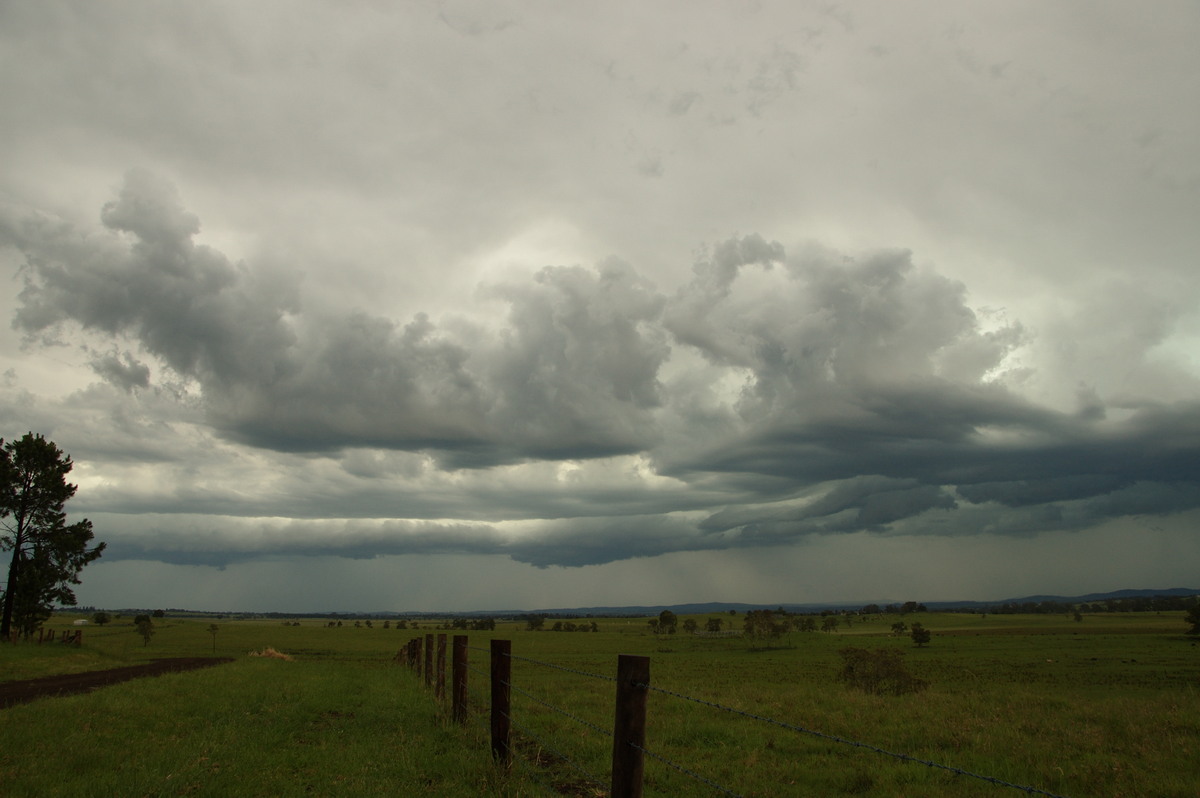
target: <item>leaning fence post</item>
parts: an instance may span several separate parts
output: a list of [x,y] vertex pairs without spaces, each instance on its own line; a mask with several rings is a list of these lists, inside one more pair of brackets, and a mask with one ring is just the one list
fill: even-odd
[[643,790],[643,751],[645,744],[645,721],[649,679],[649,658],[642,656],[620,655],[618,661],[612,766],[611,798],[641,798]]
[[445,677],[446,657],[447,635],[443,633],[437,635],[436,674],[436,686],[435,695],[438,700],[444,699],[445,693]]
[[511,641],[493,639],[490,644],[491,712],[490,724],[491,728],[491,744],[493,756],[507,767],[511,761],[510,734],[510,711]]
[[452,715],[454,720],[459,723],[465,723],[467,718],[467,696],[468,638],[464,635],[455,635],[453,639],[452,662]]

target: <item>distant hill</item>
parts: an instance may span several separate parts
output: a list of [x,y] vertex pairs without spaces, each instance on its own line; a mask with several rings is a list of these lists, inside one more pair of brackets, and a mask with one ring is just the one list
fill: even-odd
[[[480,611],[469,613],[450,613],[457,615],[510,615],[535,614],[609,617],[616,616],[651,616],[669,610],[679,615],[712,614],[727,614],[732,610],[741,615],[750,610],[780,608],[793,613],[808,613],[829,610],[857,610],[872,603],[884,607],[890,604],[901,604],[911,599],[889,600],[824,603],[764,603],[754,604],[715,602],[666,605],[604,606],[565,608],[546,608],[530,610]],[[1039,603],[1045,601],[1061,603],[1088,603],[1110,599],[1163,596],[1183,596],[1200,595],[1200,588],[1172,588],[1168,589],[1127,589],[1076,596],[1042,595],[984,601],[921,601],[929,610],[970,609],[980,610],[1007,604]]]
[[[751,610],[781,608],[790,613],[811,613],[824,611],[857,610],[872,604],[880,606],[899,605],[911,600],[917,601],[930,610],[944,611],[957,609],[987,611],[1005,604],[1023,604],[1049,602],[1068,604],[1090,603],[1112,599],[1126,599],[1142,597],[1182,597],[1200,595],[1200,588],[1172,588],[1168,589],[1128,589],[1074,596],[1040,595],[984,601],[922,601],[918,598],[819,603],[743,603],[713,602],[666,605],[596,606],[588,607],[458,611],[307,612],[303,613],[240,611],[222,613],[195,610],[169,609],[164,612],[170,617],[269,618],[308,618],[321,617],[335,619],[376,618],[413,618],[478,617],[482,616],[511,617],[534,614],[568,617],[641,617],[654,616],[666,609],[680,615],[744,613]],[[112,611],[129,616],[152,610],[126,608]],[[90,607],[61,608],[68,612],[92,613],[98,608]]]

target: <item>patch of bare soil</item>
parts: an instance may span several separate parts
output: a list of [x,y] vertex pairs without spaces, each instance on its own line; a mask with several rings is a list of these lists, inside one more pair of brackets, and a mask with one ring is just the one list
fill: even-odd
[[112,669],[51,676],[28,680],[0,683],[0,709],[46,697],[88,692],[102,687],[137,678],[191,670],[232,662],[234,658],[222,657],[200,657],[160,659],[138,665]]

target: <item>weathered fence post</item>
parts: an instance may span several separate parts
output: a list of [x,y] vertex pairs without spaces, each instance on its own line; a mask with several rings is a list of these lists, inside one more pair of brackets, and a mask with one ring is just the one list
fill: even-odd
[[468,638],[464,635],[455,635],[453,639],[452,664],[452,715],[454,720],[462,725],[467,722],[467,702]]
[[649,679],[649,658],[642,656],[620,655],[618,661],[612,766],[611,798],[641,798],[643,791],[643,751],[645,744],[645,721]]
[[445,695],[445,678],[446,658],[447,636],[444,632],[437,635],[436,674],[436,684],[435,695],[438,700],[443,700]]
[[507,766],[511,763],[510,732],[510,711],[511,641],[493,639],[490,644],[491,714],[490,720],[492,753],[494,758]]
[[424,671],[424,679],[426,687],[432,686],[433,681],[434,643],[434,635],[428,632],[425,636]]

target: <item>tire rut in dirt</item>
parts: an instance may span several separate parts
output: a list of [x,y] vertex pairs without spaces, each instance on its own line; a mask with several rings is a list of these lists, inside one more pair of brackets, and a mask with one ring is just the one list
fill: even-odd
[[0,683],[0,709],[46,697],[76,694],[90,691],[106,686],[138,678],[192,670],[232,662],[234,658],[222,657],[160,659],[138,665],[112,669],[51,676],[28,680]]

